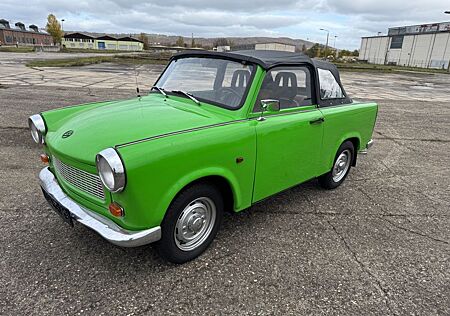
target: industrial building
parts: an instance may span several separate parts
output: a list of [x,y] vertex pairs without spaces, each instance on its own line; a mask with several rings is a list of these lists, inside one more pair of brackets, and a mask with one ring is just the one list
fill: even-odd
[[293,45],[286,44],[274,42],[270,43],[259,43],[255,44],[255,50],[273,50],[278,51],[295,52],[296,47]]
[[359,56],[359,60],[375,64],[381,64],[406,66],[413,67],[430,68],[449,69],[450,59],[450,22],[437,23],[389,28],[387,35],[382,35],[366,37],[362,38]]
[[69,33],[65,34],[62,40],[62,46],[68,48],[88,49],[105,50],[137,51],[143,51],[143,42],[135,38],[127,36],[128,37],[121,37],[117,38],[109,35],[93,36],[92,35],[78,32],[74,33]]
[[282,51],[295,52],[296,50],[296,46],[294,45],[287,44],[276,42],[267,42],[267,43],[245,44],[237,45],[233,45],[232,49],[233,51],[242,50],[271,50]]
[[39,29],[36,25],[29,25],[28,30],[22,22],[15,23],[14,27],[11,27],[10,22],[4,19],[0,19],[0,45],[30,46],[46,46],[53,45],[53,41],[51,36],[47,33]]

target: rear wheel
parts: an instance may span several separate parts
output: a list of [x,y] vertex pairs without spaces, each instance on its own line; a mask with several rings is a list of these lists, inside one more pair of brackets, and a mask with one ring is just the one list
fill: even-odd
[[183,191],[173,200],[161,225],[162,231],[162,238],[156,245],[159,252],[166,260],[175,263],[183,263],[194,259],[206,250],[219,230],[223,215],[224,204],[222,196],[219,190],[213,185],[206,183],[202,183],[191,186]]
[[337,187],[342,184],[347,176],[351,168],[352,163],[354,156],[354,147],[352,142],[346,140],[340,147],[336,155],[332,170],[318,178],[320,186],[326,189],[333,189]]

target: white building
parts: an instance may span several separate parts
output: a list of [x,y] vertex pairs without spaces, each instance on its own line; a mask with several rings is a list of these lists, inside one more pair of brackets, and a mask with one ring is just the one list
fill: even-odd
[[287,44],[272,42],[274,43],[261,43],[255,44],[255,50],[273,50],[280,51],[295,52],[295,47],[296,46]]
[[214,49],[218,52],[226,52],[231,50],[231,47],[227,45],[228,46],[218,46]]
[[389,64],[414,67],[449,69],[450,63],[450,22],[439,23],[409,26],[390,28],[387,35],[366,37],[362,38],[359,56],[359,60],[377,64]]

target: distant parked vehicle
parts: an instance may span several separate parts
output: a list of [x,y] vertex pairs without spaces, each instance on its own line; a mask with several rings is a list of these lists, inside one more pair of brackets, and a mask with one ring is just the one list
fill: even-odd
[[40,172],[40,182],[45,198],[67,223],[79,222],[97,232],[106,239],[119,246],[132,247],[154,242],[161,255],[169,261],[183,263],[203,253],[217,234],[225,210],[240,211],[276,193],[311,179],[318,178],[319,184],[326,189],[333,189],[341,185],[356,162],[358,152],[365,152],[372,144],[371,138],[377,114],[377,104],[353,102],[342,87],[337,68],[330,63],[312,60],[301,54],[272,51],[244,51],[229,53],[195,51],[174,55],[148,95],[131,100],[102,102],[58,109],[31,116],[29,121],[32,137],[43,149],[42,160],[49,165]]

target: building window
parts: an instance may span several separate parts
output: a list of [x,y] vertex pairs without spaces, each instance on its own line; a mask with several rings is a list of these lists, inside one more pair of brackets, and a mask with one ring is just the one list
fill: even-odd
[[392,49],[400,49],[402,48],[404,36],[402,35],[398,35],[400,36],[392,36],[392,39],[390,47]]

